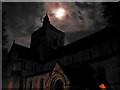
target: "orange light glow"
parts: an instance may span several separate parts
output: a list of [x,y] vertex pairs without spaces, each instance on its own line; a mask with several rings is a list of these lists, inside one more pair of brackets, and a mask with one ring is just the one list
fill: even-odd
[[100,87],[101,89],[105,90],[106,88],[104,84],[101,84]]
[[12,87],[12,81],[10,82],[8,87],[11,89]]

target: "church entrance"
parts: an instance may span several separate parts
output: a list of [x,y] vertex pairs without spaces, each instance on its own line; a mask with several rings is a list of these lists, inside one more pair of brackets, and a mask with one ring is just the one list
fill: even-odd
[[60,64],[56,64],[54,70],[51,75],[48,79],[46,83],[46,87],[50,89],[51,90],[68,90],[69,88],[70,82],[67,77],[63,72],[59,65]]
[[52,83],[50,90],[64,90],[64,89],[63,85],[64,87],[63,81],[59,79],[60,80],[55,81],[57,82]]
[[64,90],[63,85],[63,84],[62,80],[57,80],[55,84],[55,90]]

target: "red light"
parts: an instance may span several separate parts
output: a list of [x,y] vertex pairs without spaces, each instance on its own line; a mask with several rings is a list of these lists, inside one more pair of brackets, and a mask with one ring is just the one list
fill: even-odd
[[106,90],[106,88],[104,84],[101,84],[100,87],[101,89]]

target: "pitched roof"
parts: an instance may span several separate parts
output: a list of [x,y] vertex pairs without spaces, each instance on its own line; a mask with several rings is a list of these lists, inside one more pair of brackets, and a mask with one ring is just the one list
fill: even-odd
[[68,55],[70,55],[83,50],[89,48],[93,46],[95,46],[99,44],[113,39],[114,36],[115,38],[118,34],[119,37],[120,32],[119,28],[115,27],[111,27],[113,28],[107,28],[105,29],[95,33],[84,38],[69,44],[65,46],[60,48],[53,53],[53,54],[49,56],[49,60],[52,59],[50,60],[54,60],[62,57]]
[[[41,27],[32,33],[32,35],[36,34],[40,34],[38,35],[43,36],[44,35],[46,30],[45,29],[43,25],[42,27]],[[64,34],[63,32],[59,30],[54,26],[51,24],[49,24],[49,29],[54,31],[57,32]]]
[[18,58],[23,58],[24,59],[31,60],[32,58],[31,54],[32,55],[30,48],[25,47],[15,43],[14,42],[9,53],[10,55],[14,53],[16,54]]
[[[48,57],[46,58],[49,58],[45,61],[43,62],[45,63],[50,61],[55,60],[64,56],[69,55],[70,55],[79,51],[82,50],[86,49],[90,47],[98,44],[102,42],[105,42],[112,39],[115,35],[120,33],[119,28],[115,27],[111,27],[113,28],[107,28],[98,32],[94,33],[95,34],[89,35],[89,36],[75,42],[69,44],[65,46],[53,51],[53,53],[50,53]],[[38,60],[37,56],[33,53],[31,49],[17,44],[15,43],[13,43],[12,47],[10,52],[11,52],[15,51],[17,54],[19,58],[27,59],[29,60],[33,60],[34,58],[34,61],[38,61]]]

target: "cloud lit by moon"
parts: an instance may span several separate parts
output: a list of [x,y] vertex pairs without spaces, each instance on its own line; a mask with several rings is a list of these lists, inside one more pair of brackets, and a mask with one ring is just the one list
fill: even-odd
[[[102,29],[106,26],[106,21],[104,17],[103,18],[103,14],[104,8],[101,3],[97,3],[83,2],[75,3],[77,2],[57,2],[55,3],[48,2],[44,3],[44,5],[45,11],[49,12],[49,14],[50,22],[56,27],[60,30],[64,32],[65,32],[66,36],[66,44],[73,42],[88,35],[98,31]],[[60,7],[61,7],[65,10],[66,14],[64,18],[61,20],[55,17],[53,13],[52,14],[52,10],[59,8]]]
[[[97,28],[101,28],[100,29],[104,27],[105,24],[104,23],[105,20],[102,15],[103,11],[103,9],[101,3],[78,3],[78,4],[74,2],[75,3],[68,2],[70,3],[64,2],[59,2],[55,3],[48,2],[44,3],[45,12],[46,11],[50,13],[50,15],[49,15],[51,23],[57,27],[59,29],[64,32],[77,32],[82,30],[87,31],[85,30],[90,30],[94,31],[96,27]],[[65,10],[66,14],[66,15],[62,21],[61,21],[55,17],[52,11],[52,10],[56,9],[60,8],[58,7],[62,7]],[[97,24],[100,23],[102,24]]]
[[[15,39],[17,43],[25,46],[29,46],[30,44],[30,39],[31,33],[42,26],[43,19],[45,15],[45,12],[47,12],[51,23],[52,24],[57,28],[62,31],[65,32],[66,36],[66,42],[64,43],[70,43],[79,39],[85,36],[100,30],[101,29],[105,27],[105,20],[102,15],[103,13],[104,8],[103,8],[101,3],[97,3],[81,2],[45,2],[41,3],[35,2],[37,3],[5,3],[6,5],[5,9],[3,6],[3,11],[5,11],[7,12],[6,17],[7,26],[6,26],[8,37],[8,45],[10,48],[10,44],[11,46],[13,40]],[[27,41],[29,42],[26,42]]]
[[64,18],[64,17],[66,14],[65,10],[62,8],[56,8],[58,9],[54,9],[53,12],[54,13],[56,18],[60,19]]

